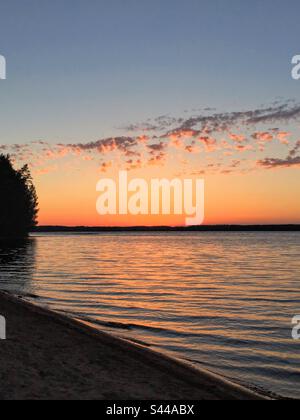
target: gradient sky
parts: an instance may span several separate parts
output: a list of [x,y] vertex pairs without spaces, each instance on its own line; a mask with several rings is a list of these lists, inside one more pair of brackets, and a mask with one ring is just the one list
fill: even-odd
[[[291,58],[300,52],[299,1],[257,0],[246,2],[239,0],[150,0],[88,0],[3,0],[0,5],[0,53],[6,57],[8,79],[0,82],[0,146],[3,152],[11,152],[17,166],[30,162],[40,201],[40,223],[74,225],[182,223],[176,219],[148,218],[102,219],[96,212],[96,183],[100,176],[116,176],[118,169],[130,169],[133,176],[145,177],[162,176],[203,177],[206,181],[206,223],[277,223],[300,222],[299,183],[299,163],[300,83],[291,78]],[[191,117],[197,118],[197,124],[191,126]],[[239,119],[233,112],[241,112]]]

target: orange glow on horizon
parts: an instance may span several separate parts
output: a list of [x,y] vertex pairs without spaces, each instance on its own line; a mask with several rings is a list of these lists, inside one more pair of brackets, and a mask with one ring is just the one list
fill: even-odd
[[[298,197],[299,186],[297,169],[291,169],[282,171],[262,171],[245,175],[218,175],[205,177],[206,187],[205,216],[205,225],[225,224],[300,224],[300,203]],[[77,175],[75,185],[72,177],[66,177],[62,183],[58,177],[47,176],[38,178],[37,187],[40,204],[39,225],[91,226],[185,226],[185,216],[179,216],[104,216],[100,216],[96,210],[96,201],[99,195],[96,191],[97,178],[92,175],[86,177]],[[145,174],[145,178],[149,178],[149,174]]]

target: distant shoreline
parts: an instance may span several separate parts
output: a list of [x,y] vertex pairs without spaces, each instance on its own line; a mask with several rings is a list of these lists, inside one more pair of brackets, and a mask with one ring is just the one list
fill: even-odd
[[93,233],[128,232],[300,232],[300,224],[294,225],[295,224],[289,225],[283,224],[285,225],[207,225],[187,227],[171,227],[165,226],[149,227],[145,226],[127,227],[98,227],[76,226],[72,227],[60,226],[39,226],[31,230],[31,233]]

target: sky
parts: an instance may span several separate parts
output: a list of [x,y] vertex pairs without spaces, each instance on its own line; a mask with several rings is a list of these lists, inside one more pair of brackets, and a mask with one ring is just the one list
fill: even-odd
[[291,79],[292,57],[300,52],[299,1],[255,0],[251,2],[215,0],[88,0],[2,0],[0,6],[0,52],[7,60],[7,80],[0,80],[0,153],[10,153],[17,168],[29,162],[38,193],[40,205],[39,224],[91,225],[181,224],[183,220],[174,216],[150,216],[102,217],[96,211],[96,183],[102,177],[117,177],[119,169],[128,170],[131,178],[142,177],[149,180],[155,177],[204,178],[206,186],[205,223],[300,223],[299,180],[300,154],[300,82]]

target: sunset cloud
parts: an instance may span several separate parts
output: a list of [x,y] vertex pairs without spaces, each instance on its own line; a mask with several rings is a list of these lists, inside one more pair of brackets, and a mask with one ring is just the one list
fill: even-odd
[[289,155],[290,157],[294,157],[300,150],[300,140],[298,140],[295,145],[293,149],[291,149]]
[[218,149],[217,144],[217,140],[211,137],[207,137],[208,136],[204,137],[199,137],[198,139],[204,146],[206,151],[209,152],[214,152]]
[[230,133],[229,136],[229,138],[235,142],[241,143],[246,141],[246,137],[245,135],[241,135]]
[[291,132],[281,131],[280,133],[280,130],[277,134],[277,138],[281,143],[285,145],[289,145],[290,144],[289,140],[289,137],[293,136]]
[[276,158],[268,158],[258,161],[257,164],[258,166],[270,169],[275,168],[283,168],[296,167],[300,167],[300,156],[297,155],[300,151],[300,140],[298,141],[297,141],[294,147],[290,150],[289,154],[286,159]]
[[[300,142],[295,142],[293,130],[289,130],[287,126],[280,127],[279,123],[285,123],[298,120],[300,113],[300,107],[289,102],[246,111],[219,113],[211,109],[202,111],[200,115],[186,117],[187,113],[177,118],[166,115],[158,117],[143,124],[135,124],[127,127],[127,131],[133,131],[134,135],[101,138],[94,141],[54,144],[41,139],[26,144],[0,145],[1,153],[10,153],[13,160],[22,164],[29,162],[35,173],[40,175],[45,174],[54,167],[56,163],[60,162],[59,167],[71,168],[76,166],[79,161],[81,165],[100,165],[100,172],[106,172],[117,166],[131,170],[135,170],[157,165],[164,166],[177,161],[178,171],[190,165],[195,172],[196,158],[204,162],[212,157],[214,164],[206,167],[205,171],[212,171],[221,173],[248,170],[251,166],[255,168],[290,167],[298,167],[298,152],[300,148]],[[290,149],[287,159],[281,157],[283,149],[285,156],[288,145]],[[247,157],[247,162],[239,159],[242,153]],[[275,153],[275,157],[271,158],[266,154],[271,151]],[[274,128],[270,128],[269,123],[277,123]],[[262,156],[257,162],[257,154]],[[235,163],[230,163],[230,157]]]
[[162,142],[158,143],[157,143],[149,145],[147,147],[150,151],[151,154],[155,154],[157,152],[161,152],[165,150],[167,146],[167,144]]
[[167,155],[167,154],[163,152],[159,152],[161,153],[155,154],[149,159],[147,163],[151,166],[155,166],[160,165],[158,166],[164,165],[162,164],[166,161]]
[[261,143],[263,143],[272,142],[274,139],[274,135],[269,132],[257,132],[252,135],[252,137],[253,139]]
[[287,159],[267,158],[263,160],[258,161],[258,166],[264,167],[269,169],[273,168],[294,167],[300,167],[300,156],[298,157],[294,157],[294,158],[289,156]]
[[130,149],[138,145],[138,139],[135,137],[116,137],[114,138],[108,138],[99,140],[94,142],[84,143],[73,144],[69,144],[68,147],[74,150],[81,150],[85,151],[89,150],[93,151],[97,151],[102,154],[110,153],[116,150],[119,150],[126,153]]
[[[276,104],[272,106],[259,108],[252,110],[233,112],[219,113],[215,113],[211,115],[201,114],[187,118],[184,116],[177,118],[165,117],[161,117],[154,119],[152,124],[150,121],[129,126],[125,128],[130,131],[147,131],[151,126],[151,130],[157,132],[164,131],[160,135],[161,137],[170,138],[176,137],[179,138],[186,133],[194,134],[192,136],[209,135],[216,133],[234,132],[234,127],[240,126],[247,127],[271,123],[287,123],[300,120],[300,105],[287,102],[280,104]],[[240,139],[236,136],[236,140]]]

